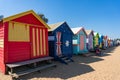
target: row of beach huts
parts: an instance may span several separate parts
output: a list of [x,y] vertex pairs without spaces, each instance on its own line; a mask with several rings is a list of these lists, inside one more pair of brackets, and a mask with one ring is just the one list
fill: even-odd
[[[55,66],[55,64],[51,62],[51,59],[55,58],[54,59],[66,64],[71,61],[71,62],[75,61],[72,59],[73,54],[86,54],[90,52],[88,51],[94,51],[96,45],[99,45],[101,49],[106,49],[110,47],[118,45],[118,41],[114,39],[114,40],[109,38],[107,35],[103,35],[93,31],[94,30],[86,30],[86,29],[82,27],[70,28],[67,22],[62,22],[54,24],[48,25],[40,18],[39,17],[34,11],[30,10],[31,11],[28,11],[18,14],[5,18],[3,18],[0,22],[0,70],[2,73],[6,73],[6,72],[12,75],[12,76],[28,74],[28,73],[40,70],[48,67]],[[23,65],[33,66],[33,67],[27,70],[15,72],[14,69],[14,68],[22,66],[25,66]],[[42,66],[43,67],[39,66],[42,64],[39,62],[42,62],[45,61],[46,65]]]

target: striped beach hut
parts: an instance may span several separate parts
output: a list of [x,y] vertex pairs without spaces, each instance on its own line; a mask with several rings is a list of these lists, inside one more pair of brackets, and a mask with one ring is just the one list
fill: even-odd
[[73,32],[71,30],[69,26],[66,22],[60,22],[58,23],[57,23],[49,25],[51,29],[49,29],[49,38],[48,36],[49,42],[49,48],[50,56],[53,56],[55,59],[60,61],[66,64],[68,63],[66,62],[72,61],[73,50],[72,43]]
[[74,34],[73,39],[73,53],[76,54],[83,54],[88,52],[86,45],[86,43],[87,35],[83,27],[78,27],[74,28],[71,28],[71,30],[72,30]]
[[[12,69],[13,67],[17,67],[22,65],[29,64],[37,62],[39,62],[42,57],[42,60],[45,60],[47,58],[51,58],[49,57],[48,44],[48,31],[49,27],[34,11],[30,10],[31,11],[28,11],[18,14],[5,18],[3,18],[0,22],[0,68],[1,72],[5,73],[6,72],[8,67],[11,69],[11,74],[13,70]],[[33,69],[32,71],[34,71]],[[28,71],[27,73],[29,73]],[[28,62],[25,62],[26,61]]]
[[87,49],[90,51],[94,50],[93,41],[94,35],[93,30],[85,30],[87,34]]
[[94,40],[93,42],[94,46],[95,49],[96,45],[99,45],[99,33],[98,32],[94,32]]

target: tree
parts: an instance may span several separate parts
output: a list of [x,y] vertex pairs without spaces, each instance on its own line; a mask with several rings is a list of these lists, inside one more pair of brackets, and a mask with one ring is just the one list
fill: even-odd
[[0,15],[0,22],[2,20],[4,16],[2,15]]
[[48,23],[48,18],[46,18],[44,14],[38,13],[38,16],[42,19],[47,23]]

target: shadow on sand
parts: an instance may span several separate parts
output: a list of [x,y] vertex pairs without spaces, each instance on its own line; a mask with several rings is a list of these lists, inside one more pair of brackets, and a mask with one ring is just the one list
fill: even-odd
[[[99,57],[102,57],[108,56],[112,55],[108,53],[113,53],[116,48],[116,46],[108,48],[106,50],[102,50],[102,56]],[[96,56],[95,52],[93,52],[89,54],[93,54],[90,56]]]
[[[84,57],[79,55],[74,55],[73,58],[74,62],[72,62],[67,65],[61,63],[56,61],[53,63],[57,64],[57,66],[55,69],[54,67],[46,69],[41,71],[41,74],[40,72],[36,72],[26,75],[20,77],[20,79],[24,80],[28,80],[33,78],[37,79],[38,78],[51,78],[64,79],[62,80],[66,79],[80,75],[85,74],[90,72],[95,71],[92,67],[87,64],[97,62],[101,61],[105,60],[101,58],[101,57],[93,55],[88,57]],[[108,50],[104,50],[104,52],[103,57],[108,56],[111,54],[107,54],[113,52],[113,50],[117,47],[113,47],[111,48],[106,49]]]
[[106,53],[113,53],[114,52],[114,48],[115,50],[117,46],[113,46],[115,47],[111,47],[103,51]]
[[57,62],[54,62],[58,65],[57,66],[56,68],[49,68],[41,71],[41,73],[37,72],[32,73],[27,75],[21,76],[20,79],[26,80],[34,78],[55,78],[66,79],[80,75],[94,71],[94,69],[90,66],[86,64],[90,63],[95,62],[103,60],[103,59],[91,57],[84,57],[75,55],[73,56],[74,62],[72,62],[67,65]]

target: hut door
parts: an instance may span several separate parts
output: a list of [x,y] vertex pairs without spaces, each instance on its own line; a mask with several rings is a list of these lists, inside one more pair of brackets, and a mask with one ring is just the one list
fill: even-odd
[[48,52],[47,45],[47,41],[48,37],[47,39],[47,35],[46,31],[47,33],[46,29],[44,29],[37,27],[32,27],[31,30],[31,36],[30,34],[31,38],[31,58],[35,58],[47,56],[48,54],[48,53],[47,50]]
[[63,44],[62,45],[62,53],[65,55],[67,55],[71,53],[72,51],[72,46],[71,48],[72,43],[71,45],[72,40],[71,42],[72,38],[71,40],[71,35],[67,33],[63,34],[62,35],[63,39],[62,40]]
[[56,35],[56,41],[57,39],[56,44],[56,55],[58,56],[62,54],[61,49],[61,32],[57,32]]
[[83,50],[84,48],[84,36],[82,34],[80,37],[80,50]]

